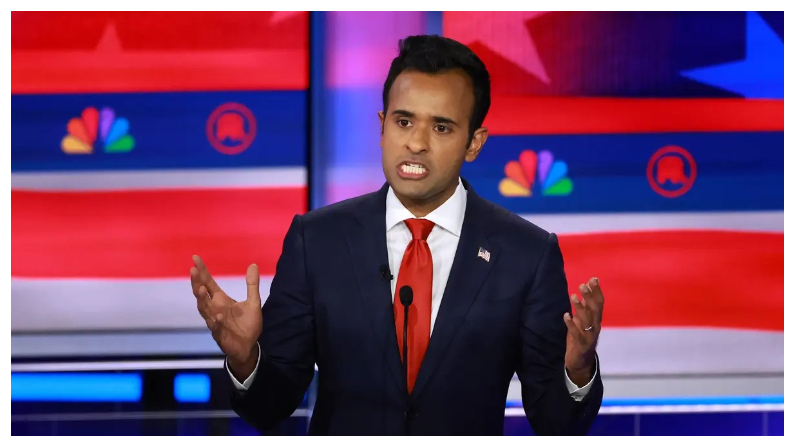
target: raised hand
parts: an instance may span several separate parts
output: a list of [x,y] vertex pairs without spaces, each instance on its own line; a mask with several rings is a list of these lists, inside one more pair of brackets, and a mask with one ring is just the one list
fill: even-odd
[[574,317],[569,313],[564,314],[564,321],[568,329],[565,363],[570,379],[576,384],[581,387],[588,383],[592,376],[595,359],[596,346],[601,329],[602,316],[604,305],[604,297],[597,278],[591,278],[587,284],[580,284],[579,290],[583,297],[584,301],[579,300],[577,294],[573,294],[570,298],[574,311]]
[[259,291],[259,273],[257,265],[253,264],[248,267],[246,275],[247,291],[247,300],[238,302],[228,296],[218,285],[212,277],[200,257],[194,254],[193,259],[195,266],[190,269],[191,283],[199,312],[205,321],[220,349],[227,355],[230,368],[236,375],[247,377],[255,367],[258,353],[256,343],[262,331],[261,299]]

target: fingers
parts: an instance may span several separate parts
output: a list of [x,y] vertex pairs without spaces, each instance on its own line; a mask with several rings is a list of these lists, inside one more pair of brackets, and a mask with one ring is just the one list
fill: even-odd
[[197,300],[197,308],[200,314],[205,318],[207,312],[209,303],[211,299],[207,290],[202,284],[195,293]]
[[579,328],[574,323],[570,313],[566,312],[564,315],[564,322],[566,325],[569,331],[575,333],[579,332]]
[[210,274],[204,263],[198,255],[194,255],[193,260],[199,274],[199,280],[202,284],[206,286],[209,292],[214,295],[222,290],[215,281]]
[[247,295],[247,303],[254,305],[261,309],[262,305],[259,289],[260,279],[258,267],[256,264],[251,264],[248,268],[246,273]]
[[583,330],[589,327],[591,323],[590,322],[591,320],[588,314],[588,310],[584,303],[582,302],[576,294],[572,294],[570,298],[574,312],[573,320],[579,329]]
[[564,322],[566,325],[570,334],[580,343],[585,343],[585,337],[583,331],[577,326],[572,317],[570,313],[564,313]]
[[208,299],[207,290],[205,286],[204,293],[200,293],[200,288],[203,287],[203,283],[201,280],[199,270],[195,267],[191,267],[190,272],[191,281],[191,285],[193,293],[197,300],[201,300]]
[[202,283],[198,269],[195,267],[191,267],[190,271],[191,285],[194,296],[198,299],[201,298],[206,298],[206,296],[200,294],[199,291],[200,286],[202,286]]
[[196,296],[197,298],[197,302],[201,308],[206,306],[211,297],[208,291],[204,285],[200,285],[197,292]]
[[593,324],[597,325],[601,325],[604,302],[604,298],[598,278],[593,277],[585,285],[581,285],[580,289],[586,302],[586,305],[592,317]]

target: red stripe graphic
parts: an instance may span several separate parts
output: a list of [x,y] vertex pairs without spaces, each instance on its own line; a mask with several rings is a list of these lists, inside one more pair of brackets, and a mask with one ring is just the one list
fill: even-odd
[[282,247],[283,238],[294,215],[305,212],[307,205],[306,188],[288,188],[203,190],[180,190],[64,193],[12,191],[12,276],[34,278],[67,277],[102,278],[140,278],[187,277],[193,254],[200,254],[214,275],[244,275],[249,263],[258,263],[262,275],[272,275]]
[[309,80],[308,12],[256,12],[244,11],[222,12],[61,12],[14,12],[11,16],[11,94],[42,93],[82,93],[229,90],[299,90],[307,89]]
[[[12,276],[19,278],[94,278],[115,279],[184,277],[191,265],[190,256],[195,253],[202,255],[215,275],[243,275],[249,262],[259,263],[263,275],[273,275],[285,233],[293,216],[306,210],[306,188],[269,188],[263,189],[191,190],[53,193],[12,191]],[[600,277],[606,296],[604,323],[605,327],[708,327],[783,331],[783,234],[730,231],[699,231],[673,230],[561,235],[560,239],[571,291],[592,276]]]
[[[255,90],[302,90],[308,88],[308,52],[304,50],[241,50],[224,52],[214,51],[183,53],[164,53],[146,52],[134,55],[120,54],[99,59],[90,53],[46,52],[17,52],[12,55],[12,94],[47,93],[86,93],[195,91],[214,90],[232,91]],[[57,66],[59,70],[53,70],[50,66]]]
[[706,99],[639,99],[617,98],[574,98],[515,96],[495,96],[485,124],[491,135],[572,134],[638,133],[759,131],[784,131],[784,100]]
[[564,235],[560,237],[570,292],[574,294],[579,284],[594,276],[598,277],[605,293],[604,327],[692,326],[783,331],[784,300],[784,237],[782,233],[765,233],[714,231],[655,231],[640,232]]

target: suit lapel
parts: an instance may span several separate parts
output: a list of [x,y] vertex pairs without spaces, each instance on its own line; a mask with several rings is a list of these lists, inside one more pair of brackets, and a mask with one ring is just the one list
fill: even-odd
[[[451,271],[445,289],[428,348],[420,369],[412,394],[412,399],[420,394],[443,359],[449,345],[471,306],[498,255],[498,248],[489,244],[488,237],[488,230],[484,225],[489,214],[484,202],[468,187],[467,206],[462,230]],[[480,248],[488,251],[488,260],[478,256]]]
[[389,266],[387,249],[385,216],[386,210],[386,194],[389,186],[385,184],[382,189],[368,198],[371,202],[363,203],[360,209],[356,209],[358,225],[349,226],[346,237],[363,305],[367,312],[376,339],[381,342],[387,365],[400,390],[407,392],[396,336],[390,282],[383,279],[379,272],[380,266]]

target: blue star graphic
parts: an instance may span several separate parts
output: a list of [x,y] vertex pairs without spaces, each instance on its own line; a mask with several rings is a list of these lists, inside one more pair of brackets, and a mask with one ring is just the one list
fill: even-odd
[[680,74],[694,80],[742,95],[747,98],[784,99],[784,44],[762,18],[755,12],[748,12],[746,19],[746,55],[744,60],[684,71]]

